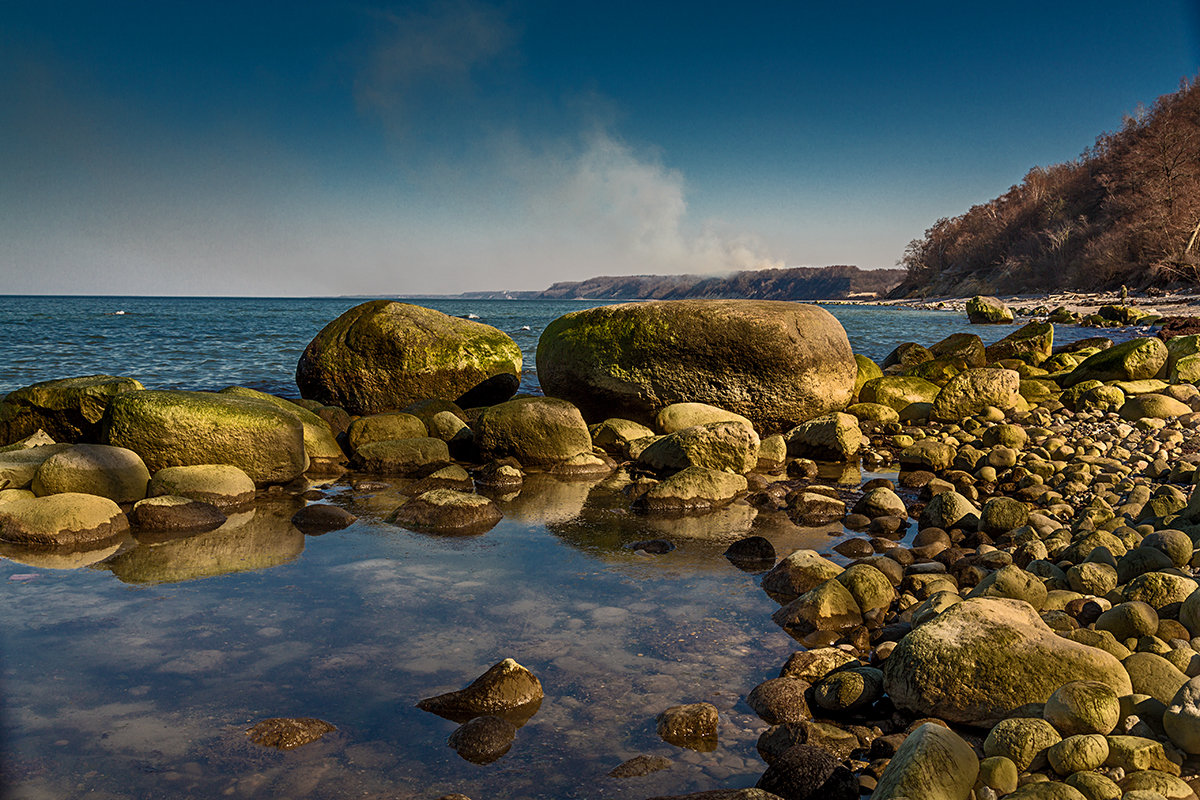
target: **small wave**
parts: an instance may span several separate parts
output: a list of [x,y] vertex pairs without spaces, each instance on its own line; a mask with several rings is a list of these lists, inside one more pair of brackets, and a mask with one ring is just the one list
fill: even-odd
[[464,318],[469,319],[480,319],[480,316],[473,313],[467,313]]
[[527,325],[520,327],[520,330],[525,331],[530,331],[531,327]]
[[114,312],[113,311],[111,315],[125,315],[128,313],[124,310],[118,310]]

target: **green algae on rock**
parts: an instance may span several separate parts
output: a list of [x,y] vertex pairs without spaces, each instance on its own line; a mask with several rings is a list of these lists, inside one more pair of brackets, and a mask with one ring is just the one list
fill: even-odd
[[624,304],[583,310],[564,315],[547,326],[538,344],[538,375],[545,393],[575,402],[587,418],[599,420],[616,415],[649,424],[660,409],[677,402],[702,402],[748,417],[762,434],[779,433],[820,414],[844,408],[851,400],[857,368],[844,330],[832,315],[817,306],[775,301],[729,300],[680,300]]
[[110,499],[94,495],[68,492],[41,497],[21,498],[0,504],[0,539],[15,543],[56,547],[77,547],[111,539],[127,532],[130,524],[118,505]]
[[110,402],[102,424],[104,443],[127,448],[140,455],[152,473],[167,467],[195,465],[228,464],[239,468],[258,484],[285,483],[301,475],[309,465],[304,439],[304,428],[298,417],[262,401],[214,393],[158,390],[145,390],[121,393]]
[[136,379],[104,375],[91,376],[45,381],[15,390],[0,400],[0,445],[7,445],[42,430],[58,442],[97,442],[100,432],[99,425],[109,401],[118,394],[144,389]]
[[[521,350],[511,338],[495,328],[473,321],[452,317],[424,307],[386,300],[375,300],[356,306],[325,326],[307,346],[297,366],[296,380],[303,397],[343,408],[353,414],[368,414],[401,409],[421,399],[438,398],[455,401],[488,380],[506,374],[518,379],[522,368]],[[507,399],[518,386],[514,379],[503,397],[475,398],[493,403]]]

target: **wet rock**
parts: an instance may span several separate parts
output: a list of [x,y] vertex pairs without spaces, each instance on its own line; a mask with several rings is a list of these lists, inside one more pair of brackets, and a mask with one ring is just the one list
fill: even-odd
[[833,412],[802,423],[784,434],[788,455],[792,457],[807,457],[824,460],[843,461],[851,460],[863,446],[864,439],[857,420],[853,415],[837,412]]
[[769,569],[774,565],[776,557],[776,551],[770,540],[760,536],[750,536],[739,540],[730,545],[724,553],[725,557],[736,566],[747,571],[757,571]]
[[609,777],[621,779],[635,777],[639,777],[673,767],[673,762],[666,757],[641,754],[626,761],[616,767],[608,773]]
[[816,306],[770,301],[738,300],[683,300],[646,302],[602,307],[569,313],[548,325],[538,345],[538,376],[546,393],[575,401],[589,419],[617,415],[645,423],[662,407],[679,402],[702,402],[743,415],[765,434],[779,433],[802,421],[848,405],[857,369],[843,329],[833,316]]
[[743,476],[701,467],[689,467],[659,482],[635,501],[634,508],[647,513],[668,514],[682,514],[707,512],[727,505],[746,489],[747,483]]
[[907,517],[907,511],[904,503],[896,493],[889,487],[878,487],[866,492],[855,504],[852,510],[856,513],[864,514],[868,517],[873,518],[884,516],[892,516]]
[[902,798],[929,800],[961,800],[969,796],[979,773],[979,762],[971,746],[947,727],[931,723],[926,723],[917,727],[904,741],[879,777],[877,788],[872,796],[873,800],[898,800]]
[[816,704],[826,711],[837,713],[859,712],[874,704],[883,695],[883,672],[873,667],[862,666],[837,670],[826,675],[813,687],[813,696]]
[[72,492],[102,496],[119,503],[132,503],[145,498],[150,474],[142,459],[134,452],[124,448],[101,445],[79,444],[52,455],[41,464],[30,486],[37,496],[68,492]]
[[451,489],[469,492],[474,488],[474,482],[466,470],[455,464],[451,464],[427,475],[421,479],[408,490],[414,496],[433,489]]
[[1116,659],[1104,651],[1057,636],[1026,602],[1008,599],[978,598],[961,601],[903,638],[884,664],[886,692],[898,708],[951,721],[977,725],[995,723],[1013,709],[1028,703],[1044,703],[1055,690],[1071,680],[1096,680],[1111,686],[1120,696],[1132,690],[1128,674]]
[[1044,707],[1043,716],[1065,737],[1084,734],[1109,734],[1115,729],[1120,717],[1120,706],[1116,692],[1108,684],[1092,681],[1073,681],[1065,684],[1050,695]]
[[406,303],[378,300],[357,305],[324,327],[307,346],[297,366],[296,380],[303,397],[344,408],[352,414],[368,414],[399,409],[425,397],[455,399],[498,375],[509,374],[482,400],[497,402],[500,395],[511,396],[518,386],[512,379],[520,375],[522,364],[520,349],[510,337],[495,328]]
[[183,532],[201,532],[215,529],[223,525],[228,517],[212,504],[178,496],[166,495],[141,500],[135,504],[129,515],[130,520],[134,526],[145,530]]
[[858,781],[832,754],[820,748],[804,743],[791,748],[769,766],[755,787],[771,792],[789,800],[855,800],[858,796]]
[[747,473],[757,466],[760,443],[757,433],[744,423],[726,421],[709,423],[684,429],[659,438],[642,450],[637,459],[640,465],[658,472],[667,472],[697,467],[739,474]]
[[365,443],[353,453],[352,462],[359,470],[377,474],[409,476],[426,475],[450,464],[450,455],[447,442],[431,437],[389,440]]
[[674,551],[676,548],[674,544],[664,539],[657,539],[653,540],[646,540],[629,543],[628,548],[636,552],[638,551],[653,555],[662,555]]
[[337,475],[344,471],[346,456],[338,442],[331,425],[315,413],[289,400],[246,387],[234,386],[221,390],[220,394],[239,397],[268,404],[297,419],[302,424],[304,448],[309,460],[308,474]]
[[657,733],[664,741],[678,746],[709,753],[716,747],[717,735],[718,711],[713,705],[704,702],[691,704],[672,706],[660,713],[657,719]]
[[322,720],[313,718],[270,718],[257,723],[245,732],[251,741],[261,746],[276,748],[282,750],[291,750],[318,740],[326,734],[338,730],[335,726]]
[[239,468],[258,484],[286,483],[300,476],[310,465],[305,447],[303,425],[297,417],[267,403],[230,395],[196,392],[147,390],[119,393],[109,403],[103,422],[103,443],[130,449],[139,455],[152,473],[167,467],[191,465],[228,464]]
[[986,756],[1003,756],[1011,760],[1021,772],[1042,767],[1046,761],[1046,750],[1063,740],[1051,724],[1041,718],[1015,717],[999,721],[989,733],[983,744],[983,750]]
[[98,442],[100,435],[100,422],[111,399],[119,394],[144,389],[136,379],[103,375],[81,377],[46,381],[12,391],[0,401],[0,445],[8,445],[42,430],[56,442]]
[[589,431],[592,437],[593,444],[613,456],[620,458],[629,458],[629,443],[656,435],[652,429],[634,421],[617,418],[609,418],[600,423],[590,426]]
[[995,297],[976,295],[967,301],[966,308],[967,317],[971,324],[988,324],[1011,323],[1014,319],[1013,312],[1002,302]]
[[779,609],[772,615],[772,619],[790,635],[802,641],[814,633],[821,632],[842,633],[863,624],[862,614],[852,594],[836,580],[828,580]]
[[543,697],[543,690],[539,680],[528,670],[509,657],[489,669],[464,689],[421,700],[417,705],[421,709],[455,721],[462,721],[487,714],[501,715],[510,720],[523,722],[532,716]]
[[787,498],[787,508],[789,517],[799,525],[810,526],[818,526],[844,518],[846,509],[843,501],[822,492],[800,490],[793,493]]
[[523,397],[484,409],[475,424],[475,442],[484,461],[512,457],[526,467],[548,467],[582,453],[591,453],[593,440],[578,409],[569,402],[551,397]]
[[310,504],[299,510],[292,518],[292,524],[303,533],[310,535],[318,535],[346,528],[358,519],[357,517],[341,507],[328,504]]
[[607,475],[617,467],[615,463],[608,455],[589,452],[575,455],[550,467],[548,471],[551,475],[566,479],[591,479]]
[[508,752],[515,738],[517,727],[507,720],[496,716],[485,715],[471,719],[464,723],[449,736],[447,744],[465,760],[477,764],[488,764],[497,760]]
[[792,654],[781,670],[780,677],[792,677],[813,684],[835,669],[846,666],[859,663],[856,658],[843,650],[831,647],[825,647],[800,651]]
[[415,415],[401,412],[389,412],[358,417],[351,422],[347,434],[351,452],[356,452],[366,444],[390,440],[427,438],[430,434],[425,423]]
[[811,719],[812,715],[809,709],[805,696],[810,687],[807,682],[794,678],[783,677],[767,680],[753,689],[747,697],[746,702],[758,716],[769,724],[774,725]]
[[499,492],[518,490],[524,483],[525,475],[518,464],[511,459],[505,459],[491,462],[485,465],[475,472],[474,478],[477,485]]
[[389,522],[417,531],[448,534],[473,535],[487,532],[501,520],[502,514],[494,502],[485,496],[446,489],[434,489],[411,499],[398,508],[389,518]]
[[114,538],[128,531],[129,525],[127,518],[112,500],[94,495],[75,493],[61,493],[42,497],[20,498],[0,504],[0,540],[23,544],[57,547],[77,547]]
[[186,497],[198,501],[209,503],[226,512],[243,508],[252,502],[255,496],[255,482],[243,471],[235,466],[218,464],[169,467],[160,470],[152,475],[147,491],[149,497],[169,495]]

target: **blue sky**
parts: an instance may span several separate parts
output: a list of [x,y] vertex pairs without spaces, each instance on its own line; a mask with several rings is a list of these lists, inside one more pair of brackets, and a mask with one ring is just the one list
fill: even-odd
[[893,266],[908,242],[941,216],[953,216],[1008,189],[1032,167],[1074,158],[1103,131],[1200,70],[1200,2],[922,3],[560,3],[545,1],[163,3],[164,2],[0,2],[0,292],[15,293],[323,295],[452,292],[477,289],[533,289],[599,274],[713,273],[767,266],[854,264],[867,268]]

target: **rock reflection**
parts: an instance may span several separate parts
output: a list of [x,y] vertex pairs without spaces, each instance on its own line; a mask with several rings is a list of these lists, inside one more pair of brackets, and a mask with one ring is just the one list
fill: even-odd
[[109,570],[124,583],[165,583],[186,581],[282,565],[295,559],[304,550],[305,536],[289,521],[297,506],[294,502],[282,500],[278,502],[261,502],[252,510],[231,515],[225,524],[213,531],[156,543],[141,540],[136,547],[120,553],[94,568]]
[[0,542],[0,557],[28,566],[49,569],[69,570],[83,568],[100,562],[118,552],[122,547],[134,544],[133,539],[126,533],[116,538],[103,542],[91,543],[90,549],[81,550],[66,548],[41,548],[6,542]]
[[563,480],[545,473],[532,473],[527,476],[519,492],[512,499],[496,498],[505,517],[528,523],[539,523],[548,525],[566,523],[579,517],[584,511],[593,488],[600,480],[577,479]]

